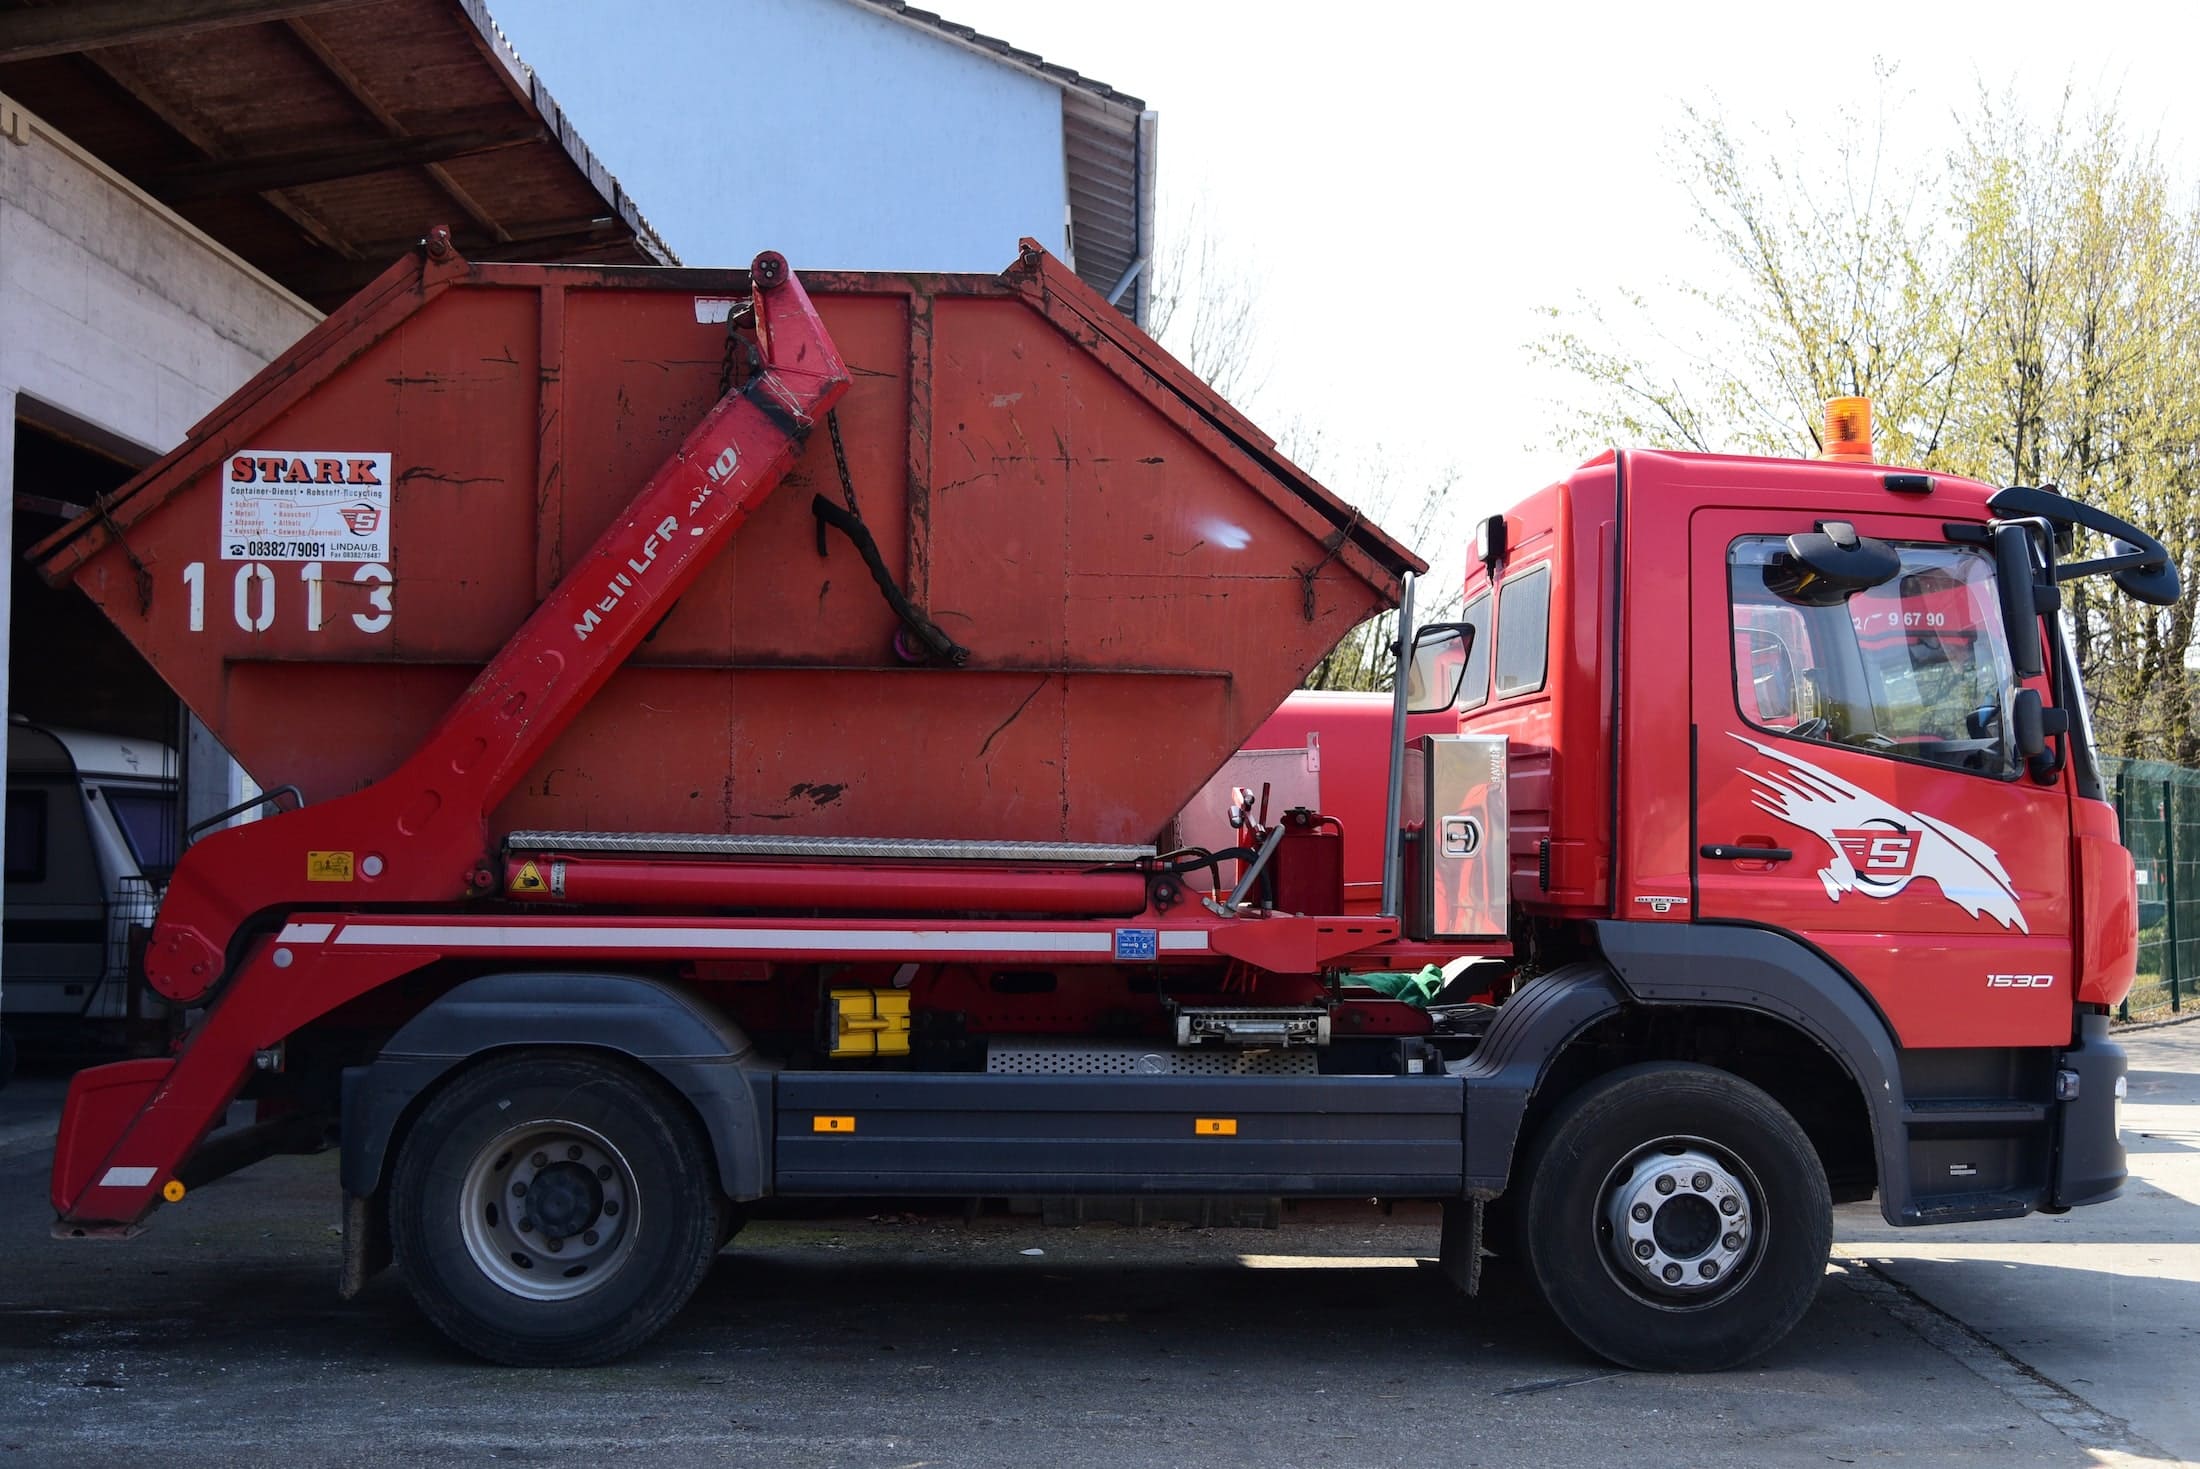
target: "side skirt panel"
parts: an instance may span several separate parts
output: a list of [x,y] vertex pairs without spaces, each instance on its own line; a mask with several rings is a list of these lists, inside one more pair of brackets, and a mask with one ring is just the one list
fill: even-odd
[[1458,1197],[1461,1188],[1463,1087],[1450,1077],[1106,1077],[892,1073],[783,1072],[774,1086],[774,1193],[799,1195],[1140,1194],[1249,1194],[1309,1197],[1352,1195]]

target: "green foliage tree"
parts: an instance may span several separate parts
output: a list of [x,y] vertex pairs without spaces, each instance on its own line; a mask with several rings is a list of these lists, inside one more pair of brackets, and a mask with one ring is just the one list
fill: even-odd
[[[1659,299],[1622,296],[1625,317],[1593,299],[1559,312],[1537,352],[1592,387],[1587,411],[1570,410],[1558,436],[1576,448],[1613,443],[1805,456],[1818,452],[1819,409],[1826,398],[1853,393],[1873,398],[1882,459],[2003,483],[2052,484],[2149,527],[2176,551],[2188,587],[2200,569],[2200,213],[2153,140],[2132,137],[2111,104],[2080,111],[2068,96],[2044,123],[2011,98],[1980,94],[1948,159],[1897,162],[1888,117],[1852,118],[1826,157],[1805,141],[1743,136],[1720,115],[1690,108],[1673,148],[1717,272]],[[2067,605],[2106,751],[2200,764],[2192,597],[2171,608],[2144,608],[2094,581],[2067,586]]]

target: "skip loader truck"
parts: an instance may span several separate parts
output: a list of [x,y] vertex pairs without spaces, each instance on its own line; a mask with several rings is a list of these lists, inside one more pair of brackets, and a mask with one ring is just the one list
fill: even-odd
[[[2149,603],[2178,596],[2176,563],[2145,531],[2060,493],[1880,467],[1854,445],[1816,461],[1609,452],[1477,527],[1462,619],[1400,638],[1396,697],[1285,705],[1292,688],[1358,623],[1411,597],[1425,564],[1290,463],[1262,433],[1031,241],[1000,276],[795,272],[768,252],[746,272],[469,263],[439,230],[195,428],[186,443],[30,555],[95,601],[269,794],[259,819],[202,834],[176,861],[143,963],[181,1022],[173,1054],[85,1070],[70,1087],[50,1185],[61,1234],[126,1236],[197,1187],[263,1156],[341,1142],[344,1293],[393,1261],[423,1312],[463,1348],[504,1363],[595,1363],[635,1349],[674,1318],[755,1200],[1181,1194],[1442,1200],[1442,1270],[1471,1291],[1489,1251],[1516,1260],[1588,1348],[1636,1368],[1721,1369],[1761,1353],[1796,1325],[1823,1279],[1833,1203],[1872,1197],[1903,1226],[2058,1212],[2118,1193],[2124,1060],[2107,1022],[2135,973],[2135,872],[2103,794],[2057,587],[2096,574]],[[1320,752],[1320,802],[1233,770],[1306,768]],[[1382,982],[1431,964],[1453,976],[1432,1002]]]

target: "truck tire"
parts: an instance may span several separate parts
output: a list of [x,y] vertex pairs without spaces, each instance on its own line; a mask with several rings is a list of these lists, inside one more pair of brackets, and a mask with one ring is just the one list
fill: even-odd
[[5,1087],[11,1079],[16,1065],[16,1043],[11,1033],[0,1028],[0,1087]]
[[1528,1154],[1522,1223],[1533,1280],[1557,1317],[1586,1347],[1619,1365],[1645,1370],[1717,1371],[1747,1362],[1779,1342],[1806,1313],[1822,1284],[1832,1235],[1830,1193],[1818,1155],[1806,1134],[1769,1094],[1729,1073],[1694,1064],[1648,1062],[1602,1076],[1562,1102]]
[[407,1133],[394,1169],[389,1209],[395,1261],[424,1314],[459,1346],[493,1361],[513,1365],[586,1365],[616,1358],[655,1336],[690,1299],[723,1241],[729,1209],[717,1188],[707,1141],[682,1102],[652,1078],[630,1067],[574,1051],[507,1055],[464,1072],[431,1099]]

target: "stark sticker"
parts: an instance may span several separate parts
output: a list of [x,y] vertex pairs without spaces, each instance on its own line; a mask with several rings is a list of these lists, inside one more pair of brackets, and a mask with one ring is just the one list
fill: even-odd
[[229,457],[223,471],[221,550],[223,560],[357,562],[390,562],[390,454],[282,450],[249,450]]

